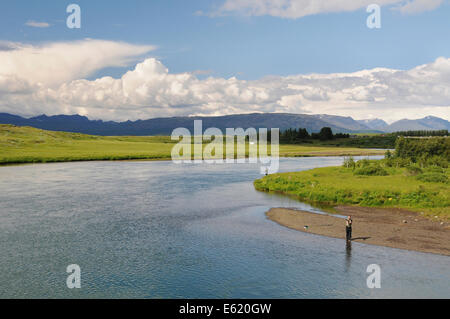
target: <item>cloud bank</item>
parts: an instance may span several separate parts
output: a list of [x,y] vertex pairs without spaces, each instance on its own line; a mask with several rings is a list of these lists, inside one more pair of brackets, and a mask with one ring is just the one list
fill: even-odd
[[120,78],[102,77],[90,81],[85,78],[106,67],[124,65],[151,50],[153,46],[138,46],[125,43],[95,40],[85,40],[71,43],[52,43],[38,47],[20,44],[0,45],[0,111],[23,115],[54,114],[80,114],[107,120],[132,120],[156,117],[195,115],[220,115],[238,113],[263,112],[322,113],[351,116],[358,119],[380,117],[391,121],[407,117],[416,118],[432,115],[450,119],[450,59],[442,57],[430,63],[407,70],[378,68],[350,73],[291,75],[293,76],[274,76],[251,81],[240,80],[234,77],[228,79],[217,77],[199,78],[193,73],[171,73],[159,60],[152,58],[144,59]]
[[78,41],[49,43],[41,46],[35,46],[18,43],[3,43],[0,47],[0,76],[7,77],[18,78],[22,81],[27,81],[31,85],[39,85],[45,87],[53,87],[77,79],[87,77],[93,74],[97,71],[106,67],[111,67],[126,66],[140,56],[156,48],[152,46],[138,46],[120,42],[87,39]]
[[417,13],[425,11],[434,10],[442,4],[443,0],[346,0],[226,0],[216,14],[225,14],[236,13],[251,16],[262,16],[266,15],[283,18],[295,19],[322,13],[345,12],[353,11],[365,8],[370,4],[375,3],[381,6],[395,5],[395,9],[405,14]]

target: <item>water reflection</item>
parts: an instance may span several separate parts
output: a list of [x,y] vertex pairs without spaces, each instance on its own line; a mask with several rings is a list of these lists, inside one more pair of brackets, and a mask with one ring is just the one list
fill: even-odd
[[352,242],[350,241],[346,241],[346,253],[345,257],[346,265],[346,271],[347,273],[350,269],[351,264],[352,250]]

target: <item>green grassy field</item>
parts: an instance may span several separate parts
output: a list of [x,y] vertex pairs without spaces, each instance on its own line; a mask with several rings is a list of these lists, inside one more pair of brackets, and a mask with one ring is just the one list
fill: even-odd
[[7,125],[0,125],[0,164],[16,163],[54,162],[69,161],[94,160],[115,160],[138,159],[169,159],[171,149],[173,144],[168,137],[102,137],[71,133],[46,131],[28,127],[18,127]]
[[[424,182],[419,180],[414,176],[408,176],[407,168],[385,168],[389,175],[385,176],[363,176],[355,175],[352,169],[341,167],[326,167],[301,172],[277,174],[271,175],[255,181],[254,185],[257,190],[276,192],[292,195],[304,201],[333,205],[339,204],[354,205],[369,207],[393,207],[404,208],[423,213],[427,216],[437,216],[444,219],[450,219],[450,187],[448,182]],[[450,169],[443,169],[445,176],[450,177]]]
[[[171,141],[170,137],[133,137],[103,137],[72,133],[47,131],[28,127],[18,127],[10,125],[0,125],[0,164],[38,163],[51,162],[103,160],[170,160],[172,148],[177,141]],[[333,156],[356,155],[382,155],[384,151],[374,150],[369,150],[347,147],[336,147],[289,145],[280,145],[280,156]]]

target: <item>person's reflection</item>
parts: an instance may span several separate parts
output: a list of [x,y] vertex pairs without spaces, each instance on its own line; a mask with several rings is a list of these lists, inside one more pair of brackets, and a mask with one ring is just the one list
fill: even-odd
[[351,241],[347,241],[346,244],[346,271],[348,271],[350,267],[351,263],[352,248],[352,244]]

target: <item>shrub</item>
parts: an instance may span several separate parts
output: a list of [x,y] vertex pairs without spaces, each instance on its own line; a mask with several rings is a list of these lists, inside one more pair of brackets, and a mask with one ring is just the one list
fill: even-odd
[[351,156],[349,157],[344,158],[344,162],[343,167],[347,168],[351,168],[354,169],[356,164],[353,157]]
[[423,170],[427,173],[438,173],[445,174],[445,169],[441,167],[437,166],[430,166],[426,168]]
[[393,157],[393,155],[390,150],[387,150],[385,154],[385,158],[388,160],[392,159]]
[[417,179],[424,182],[444,183],[448,183],[448,178],[445,174],[439,173],[431,172],[429,173],[425,173],[421,175],[417,176]]
[[406,175],[409,176],[415,176],[419,175],[423,173],[422,169],[420,167],[413,165],[411,165],[406,167]]
[[374,176],[385,176],[389,175],[387,171],[383,168],[379,166],[365,166],[367,167],[358,168],[354,173],[355,175]]
[[366,159],[363,159],[361,160],[356,163],[356,167],[361,168],[367,167],[370,166],[371,163],[370,160]]
[[387,159],[383,160],[386,166],[389,167],[395,167],[397,168],[402,167],[406,167],[412,164],[410,159],[406,158],[390,158],[392,159]]
[[448,159],[443,156],[429,156],[423,155],[418,159],[418,163],[423,167],[436,166],[444,168],[448,168]]
[[396,157],[407,158],[411,159],[415,162],[421,158],[427,158],[436,156],[444,158],[448,160],[450,156],[450,139],[445,137],[417,138],[407,138],[399,137],[396,142],[396,149],[395,153]]

